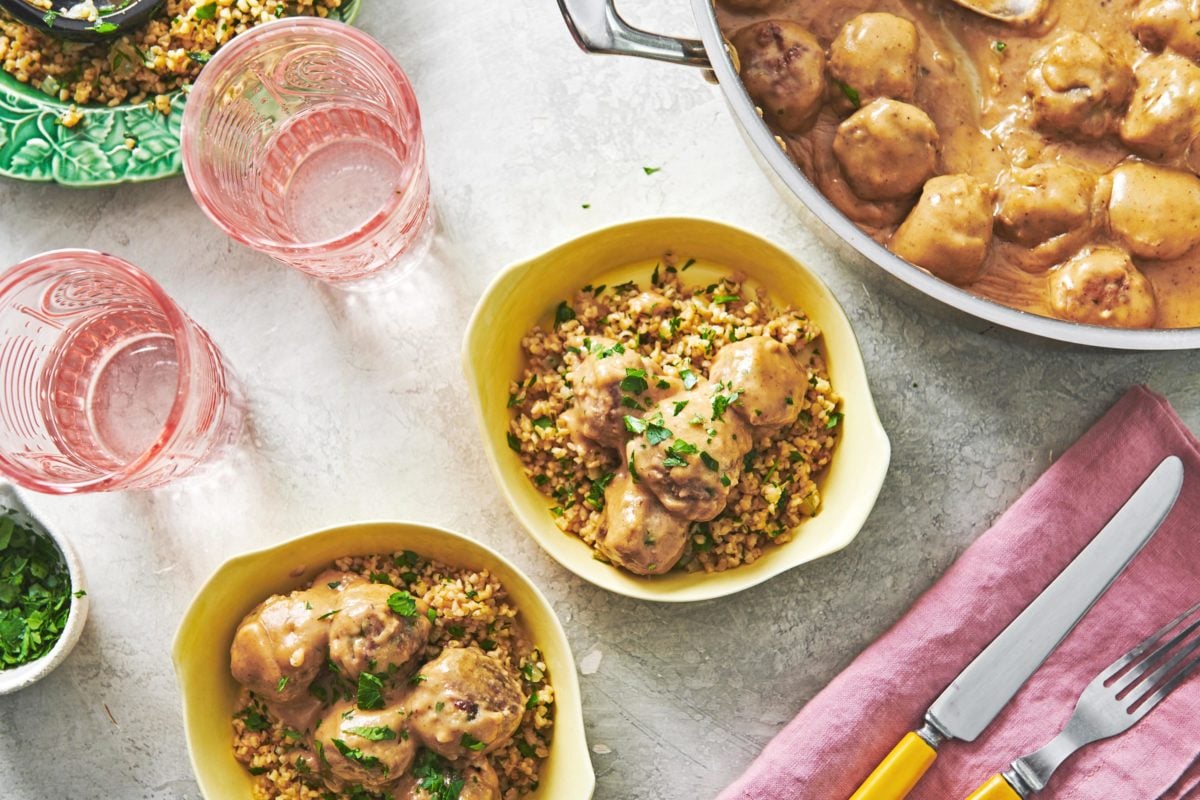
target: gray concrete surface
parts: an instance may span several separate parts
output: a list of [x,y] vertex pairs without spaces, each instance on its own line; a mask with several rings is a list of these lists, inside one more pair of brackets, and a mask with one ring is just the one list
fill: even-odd
[[[91,572],[93,613],[79,648],[63,668],[35,688],[0,700],[0,796],[7,800],[198,799],[187,756],[168,651],[175,626],[198,584],[227,556],[326,525],[361,518],[410,518],[465,531],[509,555],[547,592],[567,628],[577,660],[589,668],[581,680],[600,799],[709,798],[739,773],[792,714],[901,613],[1039,473],[1131,384],[1145,382],[1169,396],[1189,424],[1200,427],[1200,385],[1195,354],[1143,355],[1067,350],[971,333],[896,298],[886,276],[850,265],[792,215],[749,156],[718,93],[695,72],[653,63],[584,56],[575,49],[550,1],[368,0],[360,25],[387,43],[414,79],[424,115],[440,229],[432,258],[395,295],[350,300],[228,242],[196,209],[182,180],[83,192],[47,185],[0,182],[0,265],[58,246],[90,246],[123,255],[151,272],[214,337],[245,384],[254,416],[254,441],[208,475],[152,492],[65,498],[33,497],[34,510],[70,534]],[[681,608],[616,598],[571,576],[534,546],[511,517],[481,456],[457,355],[466,317],[489,280],[502,266],[606,223],[662,214],[694,214],[736,223],[782,243],[824,276],[845,305],[860,337],[882,417],[895,446],[891,474],[872,518],[851,548],[735,597]],[[684,3],[628,4],[630,16],[652,27],[688,33],[695,29]]]

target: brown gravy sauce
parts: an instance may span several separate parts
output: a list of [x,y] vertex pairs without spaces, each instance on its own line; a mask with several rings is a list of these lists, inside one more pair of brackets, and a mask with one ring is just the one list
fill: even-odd
[[[1131,69],[1150,55],[1131,31],[1131,17],[1140,0],[1051,0],[1046,18],[1035,27],[1019,28],[979,16],[943,0],[717,0],[718,19],[727,40],[748,24],[769,19],[800,23],[827,49],[846,23],[863,12],[887,12],[911,21],[919,31],[918,80],[914,103],[935,121],[940,135],[938,174],[968,173],[990,187],[1001,172],[1011,167],[1060,162],[1101,176],[1129,158],[1195,173],[1200,170],[1200,140],[1181,156],[1156,160],[1133,155],[1114,133],[1096,141],[1045,135],[1033,127],[1027,113],[1026,76],[1033,56],[1066,31],[1086,32]],[[916,200],[872,203],[858,199],[846,183],[833,152],[833,140],[838,127],[851,112],[838,97],[839,89],[831,80],[827,98],[814,125],[798,135],[781,135],[791,156],[821,191],[875,239],[885,245]],[[1056,316],[1050,305],[1047,272],[1022,269],[1029,251],[1017,244],[994,236],[979,277],[964,287],[973,293],[1005,305],[1046,316]],[[1158,305],[1156,328],[1200,327],[1200,249],[1173,260],[1132,259],[1153,285]],[[1089,242],[1098,246],[1115,242],[1102,223]],[[1198,0],[1177,0],[1197,15]]]

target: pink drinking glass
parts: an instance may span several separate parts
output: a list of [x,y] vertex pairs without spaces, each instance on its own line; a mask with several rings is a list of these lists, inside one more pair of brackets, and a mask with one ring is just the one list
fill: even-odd
[[152,279],[127,261],[92,250],[59,250],[27,259],[0,276],[0,471],[15,483],[39,491],[60,494],[157,486],[184,473],[238,438],[243,414],[219,352],[204,331],[185,315]]
[[318,278],[343,284],[388,272],[389,277],[408,271],[424,253],[432,236],[428,175],[418,107],[411,85],[398,64],[378,42],[346,24],[323,19],[298,17],[272,22],[240,34],[221,49],[204,68],[189,95],[183,121],[181,145],[185,173],[194,197],[207,215],[232,238]]

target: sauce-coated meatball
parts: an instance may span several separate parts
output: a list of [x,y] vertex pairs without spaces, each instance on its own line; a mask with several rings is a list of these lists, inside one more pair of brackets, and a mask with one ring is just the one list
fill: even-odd
[[[916,93],[918,65],[917,61],[918,31],[910,21],[889,13],[864,13],[853,18],[843,27],[831,45],[829,67],[831,76],[850,90],[857,93],[860,103],[865,104],[877,98],[884,97],[911,102]],[[844,90],[839,88],[835,96],[844,94]],[[849,99],[843,96],[842,100],[849,104]]]
[[928,181],[917,205],[893,236],[890,246],[896,254],[952,283],[967,284],[976,277],[986,257],[992,236],[992,190],[970,175],[938,176]]
[[686,549],[690,520],[668,513],[651,490],[639,481],[634,481],[628,470],[621,470],[605,491],[605,524],[599,540],[599,549],[611,561],[636,574],[653,575],[666,573],[678,562]]
[[[445,787],[456,785],[459,780],[463,781],[456,800],[501,800],[499,778],[487,760],[481,759],[452,763],[437,759],[424,774],[423,780],[409,775],[399,783],[392,794],[398,800],[435,800],[444,796]],[[427,753],[418,758],[418,767],[431,755]],[[428,782],[434,782],[432,787],[422,786]]]
[[1062,35],[1033,58],[1027,78],[1027,89],[1036,126],[1046,132],[1072,134],[1099,139],[1114,130],[1134,85],[1130,68],[1091,37],[1080,33],[1070,32]]
[[1179,156],[1186,151],[1190,143],[1200,135],[1200,68],[1184,57],[1169,53],[1159,56],[1151,56],[1140,63],[1135,72],[1137,87],[1129,108],[1120,128],[1120,139],[1133,151],[1149,158],[1160,159]]
[[1200,243],[1200,178],[1192,174],[1132,161],[1117,167],[1105,180],[1111,183],[1108,214],[1110,227],[1114,235],[1124,243],[1134,255],[1142,258],[1166,260],[1182,257]]
[[290,596],[272,596],[244,618],[236,631],[231,648],[231,672],[236,681],[270,702],[286,704],[305,698],[308,688],[326,662],[329,623],[319,618],[324,612],[308,601],[301,591]]
[[939,138],[936,125],[924,111],[908,103],[887,99],[878,99],[858,111],[839,125],[833,144],[833,151],[850,186],[859,197],[866,200],[892,200],[914,195],[936,171]]
[[1015,167],[1001,174],[997,181],[995,227],[998,236],[1034,250],[1033,264],[1040,270],[1059,262],[1090,238],[1095,226],[1097,177],[1090,172],[1065,165],[1042,164],[1025,169]]
[[[394,668],[407,676],[428,641],[432,625],[426,615],[428,607],[424,601],[404,593],[387,584],[360,584],[348,588],[342,595],[340,608],[331,619],[329,651],[331,659],[347,679],[356,680],[362,672],[384,672]],[[401,595],[400,612],[391,608],[388,601],[396,594]]]
[[405,702],[410,711],[409,721],[412,730],[426,747],[446,758],[456,759],[485,754],[506,744],[520,725],[525,702],[518,679],[497,660],[473,648],[447,648],[438,657],[422,666],[419,673],[422,677]]
[[1136,269],[1127,253],[1112,247],[1099,247],[1081,253],[1051,273],[1049,290],[1052,309],[1060,318],[1089,324],[1131,328],[1153,327],[1157,316],[1156,300],[1152,287],[1143,274]]
[[354,701],[343,701],[331,707],[314,733],[314,737],[320,760],[337,779],[373,790],[378,790],[395,782],[403,776],[412,764],[418,744],[408,730],[403,707],[396,706],[374,711],[365,711],[357,708]]
[[1144,46],[1155,51],[1169,49],[1192,59],[1200,60],[1200,4],[1194,0],[1143,0],[1132,14],[1132,30]]
[[799,399],[803,397],[807,388],[807,375],[799,366],[787,347],[775,339],[765,336],[754,336],[725,346],[719,351],[710,368],[709,379],[711,383],[724,384],[742,394],[735,408],[749,424],[756,426],[781,426],[796,421],[800,411]]
[[820,110],[825,92],[825,55],[820,43],[807,29],[795,23],[781,20],[767,20],[744,27],[735,34],[732,41],[740,61],[740,74],[748,92],[756,104],[763,109],[765,120],[786,133],[798,133],[810,126]]
[[728,390],[714,383],[707,383],[665,399],[644,416],[650,428],[630,440],[626,449],[626,463],[632,460],[641,479],[670,513],[693,520],[706,521],[718,516],[727,504],[730,491],[740,480],[743,456],[752,446],[752,433],[734,406],[742,401],[737,390]]
[[[578,412],[574,419],[577,428],[582,435],[602,445],[615,448],[623,448],[627,435],[623,418],[631,411],[621,402],[625,395],[640,401],[644,399],[635,389],[645,386],[648,392],[655,382],[651,378],[652,368],[638,352],[609,340],[596,339],[592,341],[592,352],[586,355],[572,373],[572,387]],[[639,373],[643,383],[634,384],[626,379]]]

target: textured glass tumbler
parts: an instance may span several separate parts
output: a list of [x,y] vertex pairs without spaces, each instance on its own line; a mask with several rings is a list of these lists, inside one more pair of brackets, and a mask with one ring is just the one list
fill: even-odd
[[289,18],[249,30],[222,47],[204,69],[188,96],[182,128],[182,150],[185,173],[194,196],[205,213],[234,239],[320,279],[335,282],[358,281],[388,270],[404,272],[423,255],[432,234],[428,176],[417,101],[407,77],[387,51],[369,36],[343,23],[314,18]]
[[15,483],[39,491],[57,494],[152,487],[184,473],[238,438],[243,414],[241,403],[236,402],[222,358],[205,332],[183,313],[150,277],[122,259],[93,251],[61,249],[22,262],[0,276],[0,470]]

